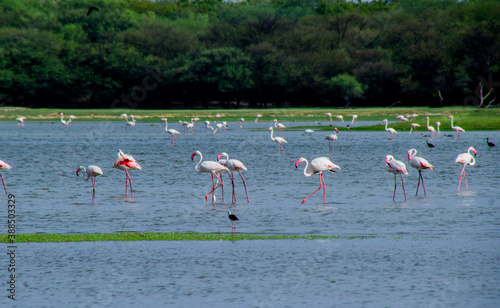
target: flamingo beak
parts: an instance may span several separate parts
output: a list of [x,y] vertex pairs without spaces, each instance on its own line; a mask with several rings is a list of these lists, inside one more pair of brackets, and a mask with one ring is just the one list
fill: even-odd
[[221,155],[218,155],[217,157],[217,161],[219,161],[221,157]]
[[299,160],[295,163],[295,167],[298,168],[299,163],[300,165],[300,160]]
[[79,168],[76,172],[76,175],[79,176],[80,169]]
[[196,153],[193,153],[191,157],[192,161],[196,155]]

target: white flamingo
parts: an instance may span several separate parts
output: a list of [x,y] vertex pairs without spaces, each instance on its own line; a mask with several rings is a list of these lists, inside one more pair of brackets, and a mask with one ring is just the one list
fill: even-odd
[[388,121],[389,120],[385,119],[381,122],[385,122],[385,131],[388,131],[390,134],[390,140],[393,140],[393,134],[397,134],[397,131],[396,130],[392,128],[388,128],[387,125],[388,125]]
[[280,123],[277,122],[277,119],[274,119],[273,121],[274,123],[274,127],[277,127],[278,128],[280,133],[284,133],[283,129],[287,127],[284,124]]
[[417,131],[417,127],[420,127],[420,125],[416,123],[413,123],[409,126],[411,126],[410,133],[411,134],[414,129],[415,133]]
[[330,123],[332,120],[332,114],[328,112],[324,114],[329,118]]
[[83,177],[83,178],[86,182],[90,177],[93,188],[93,192],[92,201],[94,204],[96,200],[95,194],[96,184],[96,180],[97,176],[99,176],[103,174],[102,169],[99,167],[94,165],[90,165],[86,167],[82,166],[79,166],[76,172],[77,177],[82,169],[85,173]]
[[19,127],[24,127],[24,120],[28,118],[25,117],[24,116],[20,117],[16,118],[16,119],[18,122]]
[[61,119],[62,120],[60,120],[63,126],[62,127],[63,131],[67,125],[68,126],[72,119],[70,117],[69,121],[66,121],[62,118],[64,118],[64,114],[62,113],[60,113]]
[[342,115],[337,115],[336,117],[339,121],[344,122],[343,117]]
[[329,140],[329,145],[330,153],[334,152],[333,151],[333,141],[336,140],[337,140],[337,136],[338,130],[337,128],[333,128],[334,132],[335,133],[326,136],[325,139],[328,140]]
[[460,140],[460,137],[459,132],[465,132],[465,130],[460,127],[456,126],[453,126],[453,116],[451,115],[449,115],[449,117],[451,120],[451,128],[456,131],[457,135],[457,140]]
[[355,120],[358,116],[359,115],[352,115],[352,120],[350,124],[352,126]]
[[[241,170],[247,171],[247,169],[241,161],[234,159],[229,159],[229,157],[227,153],[224,152],[217,156],[217,161],[221,164],[226,167],[231,171],[231,175],[230,175],[232,183],[233,190],[232,193],[233,196],[232,201],[237,202],[234,187],[234,178],[233,171],[237,171],[242,179],[247,199],[247,203],[250,203],[246,187],[246,182],[241,173]],[[220,160],[221,157],[226,157],[226,160]]]
[[284,155],[284,149],[282,145],[282,143],[287,143],[287,142],[284,138],[278,137],[274,137],[273,139],[273,128],[271,127],[270,126],[269,130],[271,133],[271,139],[277,143],[278,143],[279,155],[281,151]]
[[418,153],[416,149],[411,149],[407,152],[410,166],[418,170],[419,174],[419,178],[416,193],[416,195],[418,195],[418,191],[421,180],[423,186],[424,194],[426,197],[426,193],[424,181],[422,176],[421,173],[422,170],[429,169],[434,170],[434,168],[425,158],[414,156]]
[[[12,167],[8,164],[1,160],[0,161],[0,170],[7,169],[11,169]],[[3,177],[0,172],[0,178],[2,181],[6,195],[8,195],[7,188],[6,190],[6,185],[5,181]]]
[[[476,161],[474,156],[478,153],[477,152],[474,148],[475,147],[469,147],[466,153],[459,154],[455,159],[455,163],[458,163],[463,165],[462,170],[460,176],[458,187],[458,190],[460,190],[460,186],[462,175],[464,176],[466,185],[466,188],[468,191],[467,178],[465,174],[465,167],[466,165],[470,165],[470,166],[474,165]],[[471,153],[472,151],[473,155]]]
[[[229,169],[217,162],[211,161],[203,161],[203,157],[200,151],[195,151],[191,156],[192,161],[196,155],[200,156],[200,160],[195,167],[195,171],[198,173],[210,173],[212,177],[212,189],[209,193],[205,195],[205,200],[208,201],[208,195],[212,194],[212,204],[216,203],[215,202],[215,198],[214,191],[219,187],[223,188],[223,184],[222,179],[217,174],[221,172],[227,172],[229,175]],[[214,177],[219,181],[217,187],[215,182]]]
[[428,130],[431,132],[431,138],[434,138],[435,134],[435,129],[431,126],[429,126],[429,117],[426,117],[427,125],[426,125]]
[[169,119],[165,118],[166,128],[165,126],[165,131],[169,134],[171,135],[171,143],[173,146],[175,142],[174,141],[174,135],[179,134],[180,134],[177,130],[173,129],[168,129],[168,120]]
[[397,186],[396,179],[396,175],[399,174],[401,175],[402,186],[404,194],[405,200],[406,202],[406,196],[402,174],[403,174],[407,175],[408,173],[406,169],[406,167],[404,163],[395,159],[392,155],[387,155],[386,158],[386,171],[394,174],[394,180],[395,184],[394,188],[393,201],[395,200],[395,195]]
[[257,114],[256,116],[255,123],[257,123],[258,119],[262,117],[262,115],[261,114]]
[[312,193],[308,196],[301,202],[302,204],[311,196],[322,188],[324,192],[324,204],[326,204],[326,186],[324,181],[323,172],[326,171],[336,172],[332,169],[341,169],[339,166],[330,161],[330,159],[326,157],[320,157],[312,160],[309,168],[309,172],[306,171],[309,164],[306,158],[300,158],[296,161],[295,165],[296,169],[301,162],[306,162],[306,165],[302,173],[307,177],[309,177],[316,173],[320,174],[319,175],[319,180],[320,184],[319,188]]

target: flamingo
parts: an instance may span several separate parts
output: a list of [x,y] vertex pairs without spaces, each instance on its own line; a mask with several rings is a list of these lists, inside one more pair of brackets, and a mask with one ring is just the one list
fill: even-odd
[[86,182],[90,177],[93,188],[93,192],[92,201],[94,204],[96,200],[95,195],[96,180],[97,176],[99,176],[103,174],[102,169],[99,167],[94,165],[90,165],[85,168],[84,166],[79,166],[76,172],[77,177],[82,169],[85,173],[83,177]]
[[187,133],[191,132],[192,135],[193,133],[194,124],[193,122],[193,118],[191,118],[191,122],[186,125],[187,131]]
[[439,128],[440,126],[440,122],[435,122],[436,126],[436,134],[439,134],[440,132]]
[[460,137],[459,132],[465,132],[465,130],[460,127],[456,126],[453,126],[453,116],[451,115],[449,115],[449,117],[451,120],[451,128],[457,132],[457,140],[460,140]]
[[278,123],[276,118],[275,120],[274,118],[274,127],[275,127],[279,128],[279,132],[282,133],[284,133],[283,129],[287,127],[281,123]]
[[232,211],[228,211],[228,218],[231,220],[232,224],[232,232],[234,235],[236,228],[236,221],[240,220],[235,216],[235,215],[230,212]]
[[390,140],[393,140],[393,134],[397,134],[397,131],[395,129],[391,128],[389,128],[387,127],[388,123],[387,119],[385,119],[381,122],[385,122],[385,130],[389,132],[390,132]]
[[[8,164],[1,160],[0,161],[0,170],[7,169],[11,169],[12,167]],[[0,172],[0,177],[2,181],[6,195],[8,195],[6,187],[6,185],[5,181],[3,177]]]
[[278,143],[279,155],[281,151],[282,151],[284,155],[284,149],[282,145],[282,143],[287,143],[287,142],[284,138],[278,137],[273,138],[273,128],[271,127],[270,126],[269,131],[271,131],[271,139],[277,143]]
[[63,126],[62,127],[63,131],[67,125],[68,126],[72,119],[70,117],[69,121],[66,121],[63,119],[64,115],[63,113],[60,113],[61,117],[61,120],[60,120]]
[[204,120],[205,128],[205,129],[209,129],[210,125],[210,121],[206,120],[205,122]]
[[306,129],[302,135],[308,134],[310,137],[314,131],[315,130],[310,129]]
[[165,126],[165,131],[169,134],[171,135],[171,144],[174,145],[174,135],[179,134],[180,134],[177,130],[173,129],[168,129],[168,120],[169,119],[165,118],[166,128]]
[[240,128],[243,128],[243,124],[245,120],[243,119],[245,118],[240,118]]
[[434,138],[436,130],[431,126],[429,126],[429,117],[426,117],[427,125],[426,125],[428,130],[431,132],[431,138]]
[[213,131],[214,135],[218,130],[220,135],[221,133],[222,128],[223,130],[224,124],[222,123],[218,123],[220,124],[216,124],[216,128]]
[[406,176],[408,173],[406,167],[404,163],[395,159],[392,155],[387,155],[386,158],[386,171],[394,174],[394,178],[395,184],[394,188],[393,201],[395,201],[395,195],[397,186],[396,179],[396,175],[399,174],[401,175],[402,185],[403,190],[405,198],[405,202],[407,200],[405,191],[403,178],[402,176],[403,172]]
[[[460,190],[460,186],[462,175],[464,176],[466,185],[466,188],[468,191],[467,178],[465,174],[465,168],[466,164],[471,166],[475,164],[476,160],[475,161],[475,156],[478,152],[473,148],[475,147],[469,147],[466,153],[459,154],[455,159],[455,163],[459,163],[463,165],[459,181],[458,190]],[[471,156],[473,155],[469,153],[472,152],[474,156]]]
[[131,116],[130,114],[131,120],[132,121],[127,121],[126,124],[126,128],[129,127],[135,127],[137,121],[132,114]]
[[410,149],[408,152],[408,157],[410,166],[418,170],[419,174],[419,178],[416,193],[417,196],[420,182],[421,179],[423,185],[424,195],[426,196],[425,186],[423,178],[421,174],[422,169],[423,170],[428,169],[434,170],[434,168],[428,161],[423,158],[415,156],[417,154],[417,150],[415,149]]
[[24,127],[24,120],[28,118],[25,117],[24,116],[20,117],[16,118],[16,119],[18,122],[19,127]]
[[215,117],[217,119],[213,122],[216,123],[216,120],[220,118],[221,118],[221,115],[220,114],[216,114]]
[[186,128],[189,123],[186,121],[179,120],[178,122],[183,128],[185,132],[186,130]]
[[352,126],[355,120],[358,116],[356,115],[352,115],[352,120],[350,124]]
[[255,123],[257,123],[258,119],[262,117],[262,115],[261,114],[257,114],[256,116]]
[[[247,199],[247,203],[250,203],[246,187],[246,182],[241,173],[241,170],[247,171],[247,169],[241,161],[233,159],[229,159],[229,157],[227,153],[224,152],[217,156],[217,161],[221,164],[226,167],[231,171],[231,175],[230,175],[232,183],[233,190],[232,192],[233,196],[232,200],[236,203],[236,197],[234,189],[234,178],[233,171],[237,171],[239,174],[243,182]],[[221,157],[226,157],[226,160],[219,161]]]
[[334,128],[334,133],[326,136],[325,139],[328,140],[329,140],[329,145],[330,153],[334,152],[333,151],[333,141],[336,140],[337,140],[337,136],[338,130],[337,128]]
[[70,122],[76,119],[77,119],[77,117],[73,115],[70,115],[69,117],[71,121]]
[[487,144],[489,148],[494,147],[495,147],[495,144],[491,142],[489,142],[489,138],[485,138],[487,142]]
[[413,130],[416,131],[417,131],[417,127],[420,127],[420,125],[416,123],[413,123],[409,126],[411,126],[410,133],[411,134]]
[[320,157],[312,160],[310,165],[309,172],[306,171],[307,167],[308,167],[309,163],[306,158],[300,158],[296,161],[295,165],[296,169],[301,162],[307,162],[303,172],[306,177],[310,177],[315,173],[319,173],[319,179],[320,185],[318,189],[312,193],[301,202],[302,204],[311,196],[322,188],[324,192],[324,204],[326,204],[326,192],[325,190],[326,186],[324,181],[323,172],[326,171],[336,172],[332,169],[341,169],[339,166],[330,161],[330,159],[326,157]]
[[119,150],[117,158],[114,164],[114,167],[121,170],[125,170],[126,174],[126,187],[125,196],[127,196],[127,187],[128,183],[130,183],[130,187],[131,195],[133,198],[132,182],[128,170],[142,170],[142,168],[137,162],[133,156],[128,154],[124,154],[121,150]]
[[344,122],[343,117],[342,115],[337,115],[336,117],[339,121]]
[[402,115],[398,115],[397,117],[396,115],[396,118],[402,121],[408,121],[408,118],[406,118]]
[[332,123],[332,114],[328,112],[324,114],[329,118],[330,123],[331,121]]
[[[227,172],[229,175],[229,169],[217,162],[211,161],[202,161],[203,157],[200,151],[195,151],[191,156],[192,161],[195,156],[199,155],[200,159],[195,168],[196,173],[210,173],[212,177],[212,185],[213,183],[212,189],[209,193],[205,195],[205,200],[208,201],[208,195],[212,193],[212,204],[216,203],[215,202],[215,196],[213,192],[220,186],[223,190],[223,183],[221,178],[216,174],[222,172]],[[216,186],[214,179],[214,175],[220,184]]]

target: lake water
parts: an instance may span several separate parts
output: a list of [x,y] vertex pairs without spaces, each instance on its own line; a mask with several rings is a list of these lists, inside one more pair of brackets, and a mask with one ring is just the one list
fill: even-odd
[[[18,244],[19,285],[17,303],[32,306],[59,306],[63,303],[83,307],[152,305],[230,307],[344,306],[493,307],[500,301],[500,238],[499,192],[500,181],[499,148],[487,148],[485,137],[500,145],[500,132],[465,132],[460,141],[441,135],[431,140],[437,148],[429,149],[420,131],[416,134],[401,132],[390,142],[388,132],[340,132],[331,156],[325,131],[302,136],[303,131],[287,131],[282,135],[288,142],[283,155],[278,154],[277,144],[270,139],[269,122],[229,124],[229,129],[218,135],[205,131],[203,123],[197,124],[194,135],[186,134],[176,122],[168,126],[180,131],[173,146],[160,123],[139,123],[127,132],[123,123],[74,123],[64,132],[59,124],[27,122],[23,130],[13,123],[0,123],[1,157],[14,168],[2,171],[9,192],[16,196],[18,220],[17,233],[69,233],[139,231],[177,232],[232,232],[227,209],[238,216],[237,232],[267,234],[376,235],[375,239],[312,241],[64,243]],[[191,153],[200,150],[206,160],[214,160],[222,152],[242,161],[249,170],[244,173],[251,202],[247,204],[240,177],[235,178],[238,202],[231,204],[230,183],[225,176],[225,203],[218,190],[215,207],[203,198],[211,190],[211,176],[194,172],[198,157],[191,161]],[[334,175],[326,175],[326,206],[321,191],[302,204],[302,200],[319,187],[318,176],[304,177],[304,163],[295,168],[294,163],[300,156],[309,160],[325,155],[342,168]],[[133,181],[134,197],[125,197],[125,173],[112,167],[119,149],[133,155],[143,167],[142,171],[129,171]],[[389,154],[406,163],[410,175],[404,177],[408,201],[404,202],[399,176],[396,203],[392,201],[395,176],[385,171],[385,156]],[[414,196],[419,173],[408,166],[407,151],[413,147],[436,168],[423,171],[427,195]],[[457,191],[461,165],[454,163],[455,157],[473,145],[478,152],[476,165],[466,167],[469,190]],[[77,166],[99,165],[105,174],[97,179],[97,203],[91,204],[92,186],[75,175]],[[307,125],[313,128],[319,124],[311,123],[283,123],[288,126]],[[6,221],[6,209],[0,217]]]

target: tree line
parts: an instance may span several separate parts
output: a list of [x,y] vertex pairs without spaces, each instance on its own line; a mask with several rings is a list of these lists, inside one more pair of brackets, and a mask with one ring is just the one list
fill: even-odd
[[[0,104],[32,107],[111,108],[116,107],[154,109],[185,108],[297,107],[404,106],[435,106],[467,104],[485,107],[496,97],[495,89],[500,89],[499,67],[500,39],[500,1],[408,0],[381,1],[305,0],[249,0],[245,1],[199,0],[140,1],[136,0],[1,0],[0,5]],[[92,5],[99,9],[89,11]]]

